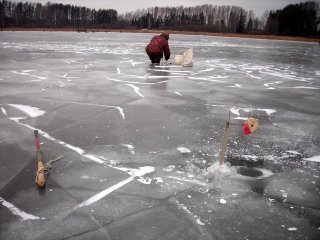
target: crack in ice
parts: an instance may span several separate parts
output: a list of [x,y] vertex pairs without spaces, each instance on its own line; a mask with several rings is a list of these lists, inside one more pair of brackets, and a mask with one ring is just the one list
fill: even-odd
[[128,86],[132,87],[137,94],[142,98],[144,98],[144,97],[140,92],[140,90],[139,92],[140,88],[135,86],[132,84],[125,84]]

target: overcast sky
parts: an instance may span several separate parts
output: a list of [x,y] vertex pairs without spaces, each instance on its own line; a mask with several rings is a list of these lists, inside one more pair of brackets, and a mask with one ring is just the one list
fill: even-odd
[[[243,8],[248,11],[253,10],[254,14],[259,17],[267,10],[272,10],[281,9],[289,4],[298,3],[308,1],[306,0],[50,0],[50,2],[54,2],[66,4],[70,4],[80,6],[86,6],[84,7],[99,9],[99,8],[106,9],[115,9],[120,14],[145,8],[158,6],[160,7],[171,6],[179,6],[181,5],[185,7],[200,5],[204,4],[221,5],[232,5],[239,6]],[[49,0],[27,0],[30,2],[39,2],[45,4]],[[25,0],[18,0],[23,2]],[[315,0],[319,2],[320,0]]]

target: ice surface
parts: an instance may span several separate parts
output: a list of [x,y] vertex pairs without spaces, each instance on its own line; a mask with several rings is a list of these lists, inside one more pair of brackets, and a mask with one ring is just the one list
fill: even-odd
[[[319,235],[319,161],[320,143],[319,124],[320,120],[319,69],[320,50],[317,43],[311,43],[201,36],[171,35],[169,43],[173,54],[194,48],[194,63],[191,68],[168,65],[150,65],[144,49],[152,34],[112,33],[1,32],[0,43],[0,126],[1,159],[0,176],[0,239],[66,239],[70,238],[97,239],[159,239],[287,239],[290,232],[290,239],[317,239]],[[42,136],[45,161],[64,154],[64,160],[55,164],[49,175],[46,191],[39,191],[34,184],[35,156],[33,132],[36,128]],[[223,130],[231,111],[231,121],[225,163],[220,167],[218,160],[223,138]],[[259,119],[260,128],[248,137],[242,134],[243,122],[251,111],[250,116]],[[46,218],[40,225],[37,215]]]

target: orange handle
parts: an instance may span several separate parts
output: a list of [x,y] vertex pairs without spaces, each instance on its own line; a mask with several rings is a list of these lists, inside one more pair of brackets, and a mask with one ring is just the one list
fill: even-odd
[[43,187],[45,185],[46,179],[45,180],[44,166],[42,161],[38,162],[38,169],[37,173],[36,182],[40,187]]
[[41,187],[43,187],[44,186],[46,181],[45,175],[44,162],[43,164],[42,152],[39,150],[37,150],[37,168],[38,166],[36,177],[36,183]]

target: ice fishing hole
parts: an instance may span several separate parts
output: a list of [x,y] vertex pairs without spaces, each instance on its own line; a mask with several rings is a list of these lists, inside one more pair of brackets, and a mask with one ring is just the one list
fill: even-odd
[[258,177],[263,175],[263,172],[260,170],[255,168],[239,167],[237,171],[240,174],[244,176],[254,177]]

